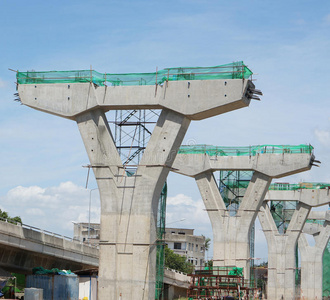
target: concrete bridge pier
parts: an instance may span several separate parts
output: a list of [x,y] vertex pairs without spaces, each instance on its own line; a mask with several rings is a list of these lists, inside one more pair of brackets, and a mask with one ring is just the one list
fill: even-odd
[[253,176],[237,213],[235,216],[230,216],[225,204],[221,196],[215,179],[212,172],[206,172],[199,175],[195,178],[201,194],[212,225],[213,233],[213,240],[214,266],[235,267],[244,268],[244,275],[246,279],[250,278],[250,260],[251,262],[250,252],[249,233],[257,215],[258,208],[262,202],[271,182],[271,178],[258,172],[254,172]]
[[[258,216],[268,244],[268,289],[267,294],[269,298],[275,300],[284,299],[288,300],[295,299],[296,292],[295,285],[295,272],[296,270],[295,255],[297,243],[306,221],[313,207],[324,205],[330,202],[330,196],[327,190],[307,189],[300,189],[298,190],[269,190],[262,205]],[[284,234],[280,234],[277,228],[274,220],[271,214],[267,201],[297,201],[297,206],[287,229]],[[302,280],[301,287],[305,284]],[[322,272],[319,276],[322,278]]]
[[269,299],[288,299],[286,300],[295,299],[295,275],[296,269],[295,254],[297,242],[300,233],[310,211],[311,207],[303,203],[298,204],[286,233],[282,235],[280,235],[273,219],[266,201],[265,201],[260,209],[259,218],[260,222],[268,244],[268,288],[267,295]]
[[[322,299],[323,289],[323,282],[322,278],[323,270],[323,254],[328,244],[330,235],[330,211],[322,212],[324,216],[322,217],[315,216],[315,213],[322,213],[312,211],[308,217],[308,219],[316,219],[325,221],[323,225],[310,223],[306,223],[304,227],[303,232],[300,236],[298,242],[301,258],[301,295],[302,299],[311,300],[318,299]],[[315,246],[310,246],[306,237],[307,233],[313,235],[315,242]]]
[[[99,299],[133,299],[150,300],[155,298],[156,227],[158,203],[161,191],[191,120],[200,120],[248,106],[256,91],[251,80],[241,79],[184,80],[167,82],[161,85],[114,86],[101,86],[91,82],[47,83],[47,74],[40,73],[38,79],[27,77],[26,83],[18,85],[19,96],[23,104],[44,112],[56,115],[76,121],[86,148],[99,188],[101,200],[101,229],[99,283]],[[161,114],[135,173],[127,175],[116,148],[105,114],[108,110],[122,110],[125,109],[162,109]]]
[[140,163],[135,174],[127,177],[114,143],[103,111],[95,110],[81,115],[77,119],[78,126],[86,148],[99,188],[101,200],[101,225],[100,248],[99,281],[99,299],[119,299],[120,294],[125,299],[146,299],[155,293],[156,229],[159,196],[178,148],[191,121],[184,116],[168,110],[163,110]]
[[[175,172],[195,178],[211,222],[213,231],[214,253],[214,265],[231,267],[235,266],[244,268],[244,277],[250,279],[250,265],[251,259],[249,241],[249,233],[258,213],[271,182],[272,178],[278,178],[289,175],[308,170],[311,168],[314,156],[309,150],[304,153],[305,149],[300,149],[296,153],[292,153],[286,148],[284,153],[275,153],[272,147],[268,153],[263,146],[259,153],[257,150],[252,156],[253,151],[248,147],[236,150],[241,153],[245,151],[246,156],[242,155],[236,156],[232,154],[233,148],[230,148],[228,154],[226,148],[200,145],[200,150],[195,150],[195,146],[187,147],[181,147],[173,166]],[[253,176],[249,184],[246,192],[241,202],[236,214],[231,216],[223,200],[213,174],[217,170],[245,170],[254,171]]]

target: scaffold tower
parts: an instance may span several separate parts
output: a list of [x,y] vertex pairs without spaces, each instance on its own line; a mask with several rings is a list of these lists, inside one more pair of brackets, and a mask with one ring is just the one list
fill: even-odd
[[[229,211],[229,214],[232,216],[236,215],[237,211],[245,193],[249,183],[253,175],[253,171],[239,171],[228,170],[224,171],[219,171],[219,187],[220,193]],[[250,251],[250,256],[254,259],[255,241],[255,226],[253,225],[250,231],[249,237]],[[252,272],[254,265],[254,260],[252,258],[251,262],[251,278],[249,279],[252,285],[254,284],[254,272]]]
[[[129,174],[134,174],[136,170],[146,146],[151,136],[152,132],[160,113],[158,110],[154,110],[149,109],[149,110],[115,110],[108,120],[114,120],[109,122],[111,127],[113,127],[114,137],[115,143],[126,171]],[[166,182],[160,196],[157,217],[157,243],[156,272],[156,283],[155,300],[162,299],[163,289],[164,267],[165,258],[164,247],[165,226],[166,214],[167,185]]]

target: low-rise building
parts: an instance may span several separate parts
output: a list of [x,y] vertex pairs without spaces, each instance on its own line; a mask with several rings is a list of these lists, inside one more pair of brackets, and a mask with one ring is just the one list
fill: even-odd
[[170,228],[166,228],[165,233],[165,242],[168,246],[168,248],[174,251],[174,253],[178,254],[182,256],[186,257],[187,261],[191,263],[196,267],[204,266],[205,258],[205,236],[198,236],[194,235],[194,229]]
[[82,242],[94,245],[98,245],[99,244],[100,236],[100,224],[98,223],[79,223],[73,222],[74,226],[74,239],[78,240]]

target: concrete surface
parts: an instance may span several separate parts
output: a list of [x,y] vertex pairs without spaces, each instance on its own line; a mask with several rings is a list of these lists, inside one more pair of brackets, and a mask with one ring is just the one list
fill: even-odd
[[[307,300],[322,299],[323,289],[323,254],[328,244],[330,235],[330,211],[327,211],[325,221],[323,225],[312,223],[306,223],[304,227],[303,232],[300,236],[298,242],[301,260],[301,296]],[[315,240],[315,246],[310,246],[306,237],[307,234],[312,234]]]
[[171,269],[165,268],[164,271],[164,300],[180,299],[181,298],[185,299],[187,294],[187,291],[189,287],[190,283],[190,277],[185,274]]
[[250,80],[230,79],[224,80],[212,80],[172,81],[167,84],[155,86],[101,86],[97,87],[89,83],[71,83],[67,84],[63,83],[53,84],[20,84],[18,87],[19,96],[23,104],[42,111],[53,114],[72,119],[74,120],[78,115],[88,110],[101,109],[104,111],[114,110],[135,109],[168,109],[184,115],[193,120],[199,120],[214,116],[248,106],[252,96],[251,91],[254,90],[254,85]]
[[[268,191],[263,204],[260,209],[260,212],[258,216],[268,244],[268,289],[267,294],[269,299],[282,299],[283,296],[285,300],[295,299],[296,294],[295,283],[295,272],[296,268],[295,259],[295,253],[298,240],[303,228],[312,208],[318,206],[330,203],[330,195],[328,190],[324,189],[318,189],[314,190],[306,189],[301,189],[296,191],[276,190],[272,190]],[[279,233],[266,201],[284,201],[294,201],[300,199],[287,229],[283,235]],[[300,288],[303,288],[304,281],[303,281]],[[320,278],[323,276],[320,273]]]
[[[98,185],[101,201],[101,227],[99,284],[98,291],[99,299],[153,299],[155,294],[156,234],[156,221],[159,197],[165,181],[191,120],[199,120],[244,107],[249,106],[254,86],[250,80],[233,80],[176,81],[160,86],[139,86],[99,87],[89,83],[59,84],[39,84],[34,85],[20,84],[18,88],[19,96],[23,104],[42,111],[77,121]],[[126,174],[115,145],[105,114],[107,110],[130,109],[163,109],[135,174],[129,178]]]
[[[56,268],[69,270],[73,271],[98,267],[99,249],[76,241],[66,240],[58,236],[51,235],[41,231],[37,231],[31,228],[25,228],[19,225],[4,222],[0,222],[0,266],[10,271],[25,274],[31,274],[32,268],[41,266],[47,269]],[[164,273],[164,282],[166,286],[168,298],[186,295],[189,284],[189,278],[186,274],[171,269],[165,268]]]
[[8,270],[29,274],[32,270],[32,268],[41,266],[47,269],[55,268],[64,269],[68,269],[73,271],[98,266],[98,249],[90,247],[79,242],[76,242],[42,232],[5,222],[0,221],[0,266]]
[[[301,153],[291,153],[273,154],[266,153],[253,156],[210,156],[203,153],[201,154],[178,154],[173,165],[173,171],[188,176],[194,177],[198,186],[211,222],[213,231],[213,260],[215,266],[235,266],[244,268],[244,274],[245,278],[250,278],[250,263],[251,259],[250,254],[249,233],[256,218],[272,179],[297,173],[311,169],[314,158],[313,154]],[[220,193],[213,174],[217,170],[247,170],[254,171],[252,179],[242,200],[239,208],[235,216],[230,216],[225,204]]]

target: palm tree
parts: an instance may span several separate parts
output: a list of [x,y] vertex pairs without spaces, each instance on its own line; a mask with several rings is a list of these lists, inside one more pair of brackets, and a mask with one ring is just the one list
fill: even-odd
[[211,239],[202,235],[205,239],[204,246],[204,248],[207,254],[207,261],[208,259],[208,251],[210,247],[210,245]]
[[205,240],[204,247],[206,251],[208,251],[210,246],[211,239],[210,238],[206,238]]

